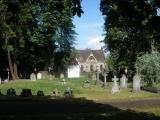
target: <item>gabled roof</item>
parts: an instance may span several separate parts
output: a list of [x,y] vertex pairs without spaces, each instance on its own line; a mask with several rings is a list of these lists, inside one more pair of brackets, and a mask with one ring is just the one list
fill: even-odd
[[76,50],[78,55],[77,60],[78,58],[78,62],[86,62],[86,61],[91,54],[93,54],[97,61],[100,62],[105,62],[105,59],[104,54],[102,49],[98,50],[84,49],[86,50]]

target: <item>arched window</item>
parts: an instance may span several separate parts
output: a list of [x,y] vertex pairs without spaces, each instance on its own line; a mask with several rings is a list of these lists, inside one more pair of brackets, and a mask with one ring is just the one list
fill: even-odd
[[94,71],[93,66],[92,64],[90,67],[90,71],[93,72]]
[[103,69],[103,65],[101,63],[100,67],[100,71],[104,70]]
[[82,64],[81,66],[81,72],[85,71],[84,70],[84,66]]

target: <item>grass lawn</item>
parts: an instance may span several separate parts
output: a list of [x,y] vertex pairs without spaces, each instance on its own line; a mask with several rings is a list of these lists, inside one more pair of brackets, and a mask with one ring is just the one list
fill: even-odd
[[[4,96],[0,97],[0,119],[7,120],[10,118],[13,120],[20,119],[26,120],[33,119],[37,119],[41,120],[45,119],[48,120],[52,119],[81,120],[107,120],[139,120],[137,119],[144,120],[152,120],[150,119],[159,120],[160,118],[160,106],[156,106],[134,107],[129,110],[123,110],[117,107],[107,104],[103,104],[103,102],[131,100],[151,99],[156,98],[160,98],[160,95],[158,94],[142,91],[136,92],[132,92],[131,88],[121,90],[120,92],[115,94],[111,94],[111,83],[103,89],[100,85],[95,86],[95,81],[90,80],[90,87],[86,88],[82,87],[84,82],[87,79],[83,77],[76,79],[67,79],[67,85],[61,85],[60,79],[48,80],[40,80],[33,82],[29,80],[18,80],[7,83],[0,85],[1,93],[6,94],[8,88],[14,88],[19,96],[21,91],[24,88],[28,88],[32,90],[32,94],[35,96],[38,90],[43,90],[46,97],[38,97],[34,96],[30,98],[26,98],[20,99],[22,98],[17,96],[15,97],[10,97]],[[69,99],[63,97],[64,90],[68,87],[73,89],[74,98]],[[60,91],[61,97],[55,99],[55,97],[48,97],[55,88]],[[100,100],[100,103],[96,102]]]
[[68,87],[72,88],[73,89],[74,97],[78,98],[83,97],[89,100],[100,100],[104,101],[115,100],[131,99],[129,100],[138,99],[144,99],[151,98],[160,97],[160,95],[158,94],[142,91],[136,92],[132,92],[132,89],[130,88],[126,89],[122,89],[119,93],[112,94],[111,91],[111,86],[110,82],[109,85],[104,88],[103,88],[99,85],[95,86],[95,81],[88,80],[90,81],[90,87],[86,88],[83,87],[83,82],[87,79],[82,77],[83,78],[71,79],[66,79],[67,83],[66,85],[62,85],[60,81],[61,81],[60,79],[48,80],[38,80],[34,82],[29,80],[21,80],[11,81],[11,82],[0,85],[1,92],[4,94],[6,94],[8,88],[14,88],[16,91],[18,96],[19,95],[20,95],[21,90],[24,88],[28,88],[32,90],[32,94],[35,95],[36,95],[37,91],[40,90],[44,91],[44,94],[47,95],[51,95],[51,93],[55,88],[59,90],[57,91],[60,91],[61,96],[63,96],[64,90]]

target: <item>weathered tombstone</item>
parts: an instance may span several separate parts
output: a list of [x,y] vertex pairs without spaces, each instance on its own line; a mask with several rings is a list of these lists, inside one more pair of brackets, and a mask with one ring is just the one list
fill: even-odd
[[48,71],[40,71],[41,75],[42,73],[42,78],[43,80],[48,79]]
[[97,70],[96,75],[96,84],[100,83],[99,82],[99,70]]
[[32,96],[32,94],[31,89],[22,89],[21,94],[21,96],[25,97]]
[[5,78],[4,83],[8,83],[9,81],[10,80],[6,79]]
[[16,96],[16,92],[15,89],[11,88],[10,87],[7,91],[7,95],[10,96]]
[[60,73],[60,78],[64,78],[64,74],[62,73]]
[[105,70],[104,72],[104,86],[108,85],[107,84],[107,82],[106,78],[107,74]]
[[55,97],[59,96],[60,93],[59,92],[56,88],[52,93],[52,96],[56,96]]
[[141,86],[140,82],[141,80],[140,76],[138,75],[140,74],[135,74],[133,78],[133,91],[139,91]]
[[0,76],[0,84],[2,84],[2,80]]
[[73,91],[69,86],[66,90],[65,88],[64,95],[66,97],[72,97],[73,95]]
[[35,73],[31,73],[30,76],[30,80],[32,81],[36,81],[36,77]]
[[39,72],[37,75],[37,79],[40,80],[42,79],[42,74]]
[[66,84],[66,80],[64,79],[62,79],[61,83],[62,81],[62,85],[65,85]]
[[44,92],[40,90],[38,91],[37,92],[37,96],[44,96]]
[[128,80],[125,74],[124,73],[120,79],[120,87],[123,88],[127,88],[127,82]]
[[83,87],[86,88],[90,87],[90,83],[87,79],[85,82],[84,80]]
[[119,87],[117,83],[118,79],[115,75],[114,78],[112,78],[113,83],[114,81],[111,92],[114,93],[119,92],[120,91]]
[[92,75],[92,80],[96,80],[96,74],[94,72]]
[[54,76],[51,74],[49,74],[49,80],[53,80]]

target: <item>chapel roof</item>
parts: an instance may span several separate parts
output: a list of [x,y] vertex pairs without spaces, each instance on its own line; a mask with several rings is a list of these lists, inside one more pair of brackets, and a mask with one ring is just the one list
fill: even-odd
[[85,49],[83,50],[77,50],[78,58],[77,56],[78,62],[86,62],[87,58],[92,54],[96,59],[98,62],[105,62],[105,60],[104,53],[102,49],[98,50]]

